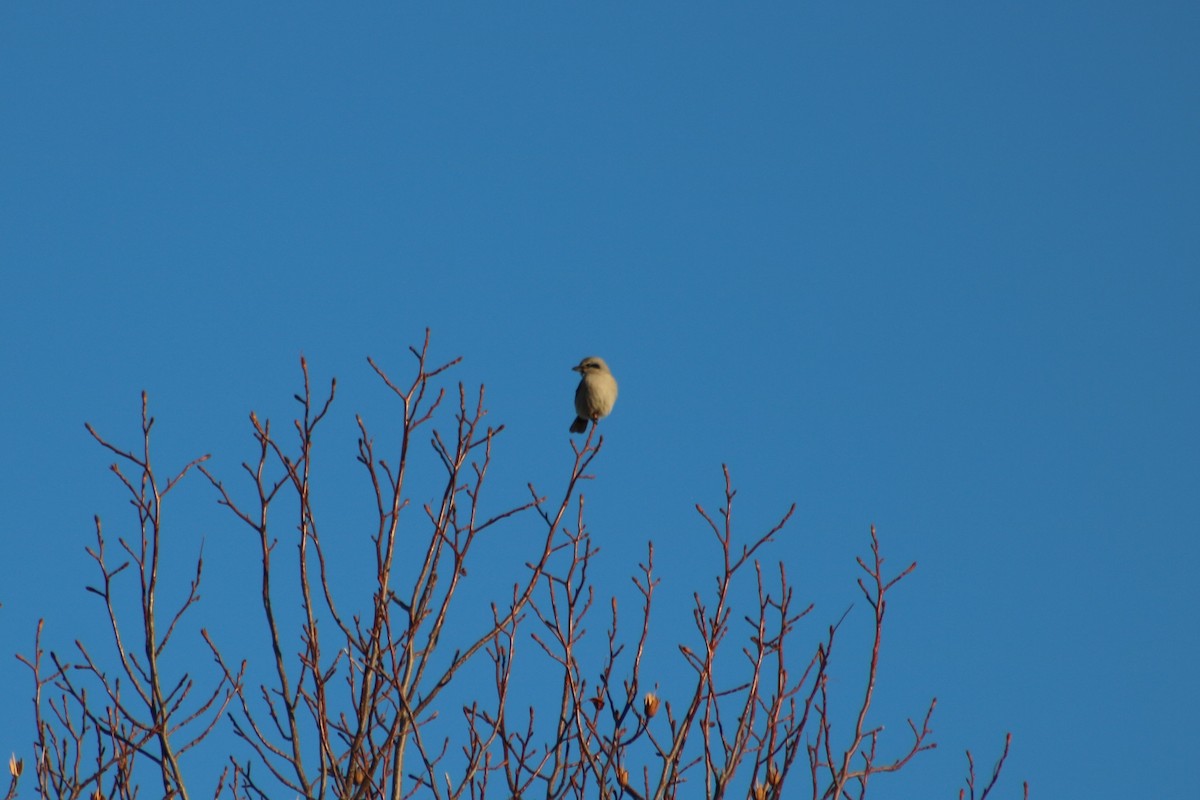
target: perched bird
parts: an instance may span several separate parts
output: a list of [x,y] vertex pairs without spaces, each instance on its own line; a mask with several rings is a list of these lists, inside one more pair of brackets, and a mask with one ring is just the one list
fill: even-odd
[[583,359],[573,370],[581,373],[581,380],[575,392],[575,407],[577,416],[570,428],[570,433],[582,433],[586,431],[589,419],[594,422],[610,413],[617,398],[618,386],[605,361],[599,357],[591,356]]

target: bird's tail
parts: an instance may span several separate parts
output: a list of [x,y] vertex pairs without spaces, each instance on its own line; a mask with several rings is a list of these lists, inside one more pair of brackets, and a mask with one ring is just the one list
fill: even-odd
[[586,432],[587,427],[587,421],[581,417],[577,416],[570,427],[570,432],[574,434]]

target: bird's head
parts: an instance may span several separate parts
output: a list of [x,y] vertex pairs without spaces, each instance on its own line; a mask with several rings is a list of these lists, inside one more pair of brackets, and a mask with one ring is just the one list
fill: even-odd
[[595,373],[605,373],[609,371],[605,361],[601,358],[593,356],[585,357],[578,365],[572,367],[572,371],[576,371],[583,375]]

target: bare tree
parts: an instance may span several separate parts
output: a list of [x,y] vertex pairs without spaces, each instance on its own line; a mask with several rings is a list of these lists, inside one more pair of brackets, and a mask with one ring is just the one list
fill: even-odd
[[[658,583],[652,543],[632,579],[639,602],[627,619],[614,596],[600,603],[589,573],[598,550],[585,523],[583,486],[604,443],[595,426],[575,454],[564,488],[552,500],[529,484],[527,497],[497,508],[482,502],[495,440],[505,428],[485,426],[484,391],[457,384],[456,404],[439,384],[454,362],[431,363],[428,330],[408,381],[397,382],[375,361],[367,359],[403,415],[394,458],[383,458],[365,421],[358,416],[357,459],[373,499],[369,603],[338,595],[330,574],[335,562],[312,500],[315,436],[333,405],[337,382],[315,395],[304,359],[300,412],[284,438],[251,412],[254,453],[236,482],[214,475],[204,456],[190,461],[164,482],[151,458],[152,417],[142,396],[142,440],[138,449],[121,449],[88,426],[89,434],[117,457],[112,469],[130,496],[141,537],[116,540],[118,565],[97,517],[92,555],[101,578],[90,590],[102,600],[116,659],[102,665],[82,641],[68,658],[44,651],[40,621],[32,654],[20,656],[34,682],[33,780],[40,797],[136,797],[139,793],[187,798],[203,780],[215,797],[266,798],[286,793],[309,798],[571,798],[782,797],[865,798],[871,778],[900,770],[921,752],[935,747],[930,724],[936,700],[909,722],[907,742],[883,742],[882,726],[870,722],[888,600],[916,565],[889,574],[874,527],[858,586],[875,619],[863,691],[853,708],[836,710],[828,688],[841,622],[825,626],[816,641],[804,642],[796,630],[814,606],[798,604],[784,564],[759,560],[795,510],[794,506],[766,531],[745,538],[733,529],[735,490],[726,468],[723,502],[715,515],[696,505],[720,552],[711,589],[692,596],[691,630],[676,643],[679,664],[665,690],[644,678]],[[258,554],[260,611],[266,632],[259,651],[236,657],[220,644],[221,631],[198,631],[216,663],[202,690],[189,670],[173,675],[162,657],[198,599],[204,563],[200,555],[184,596],[165,612],[158,607],[165,499],[195,467]],[[488,530],[501,525],[537,530],[516,573],[469,569]],[[414,445],[423,438],[437,455],[439,489],[416,513],[410,508]],[[494,601],[474,626],[448,623],[468,580],[488,585]],[[215,775],[193,776],[184,757],[205,739],[218,742],[228,761]],[[973,758],[960,798],[985,799],[996,783],[1010,746],[1007,738],[1002,756],[978,795]],[[539,674],[540,697],[523,704],[513,684],[518,664]],[[116,599],[123,580],[141,612],[127,619]],[[7,797],[17,797],[25,761],[13,756]],[[281,540],[295,544],[296,559],[274,559]],[[584,638],[598,612],[601,640]],[[292,625],[280,603],[301,609]]]

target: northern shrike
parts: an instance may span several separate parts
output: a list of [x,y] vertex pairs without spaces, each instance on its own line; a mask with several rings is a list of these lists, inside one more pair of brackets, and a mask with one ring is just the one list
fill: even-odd
[[570,433],[582,433],[586,431],[589,420],[594,422],[610,413],[617,398],[618,384],[603,359],[592,356],[583,359],[573,370],[581,373],[581,380],[575,392],[575,407],[577,416],[570,428]]

